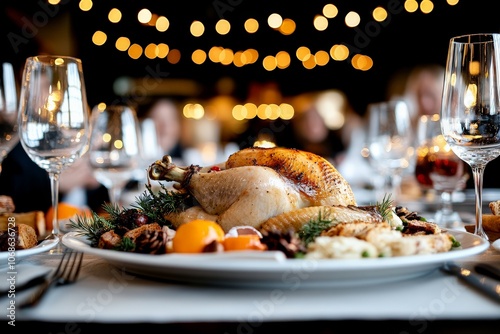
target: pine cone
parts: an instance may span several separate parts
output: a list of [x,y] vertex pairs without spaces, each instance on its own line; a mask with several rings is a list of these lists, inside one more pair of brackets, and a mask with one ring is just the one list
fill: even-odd
[[165,254],[167,251],[167,244],[169,237],[164,230],[158,230],[154,231],[146,231],[137,237],[135,242],[136,246],[134,251],[138,253],[151,254]]
[[306,253],[306,248],[302,241],[298,238],[293,230],[290,230],[286,232],[272,231],[263,231],[263,237],[260,241],[267,246],[268,250],[276,250],[281,251],[285,254],[287,258],[294,258],[297,253]]

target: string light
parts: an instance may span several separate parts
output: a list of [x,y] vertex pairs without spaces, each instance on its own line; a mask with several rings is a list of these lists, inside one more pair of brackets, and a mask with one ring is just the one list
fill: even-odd
[[[340,61],[349,60],[355,70],[367,71],[373,67],[373,59],[367,55],[354,55],[350,58],[349,48],[342,44],[334,44],[327,50],[318,50],[314,53],[306,46],[298,47],[295,55],[305,69],[312,69],[318,66],[326,66],[331,60]],[[259,57],[259,53],[256,49],[234,50],[220,46],[215,46],[207,50],[198,49],[191,54],[191,61],[196,64],[201,65],[208,59],[212,62],[227,66],[233,64],[236,68],[256,63]],[[160,58],[166,58],[172,64],[178,63],[182,57],[179,49],[172,53],[167,45],[163,43],[158,44],[150,43],[145,46],[133,42],[123,35],[117,39],[115,45],[116,49],[120,51],[126,51],[130,58],[138,59],[143,55],[149,59]],[[155,27],[158,32],[166,32],[170,26],[170,22],[167,17],[152,12],[146,8],[142,8],[137,14],[137,20],[143,25]],[[321,31],[328,29],[330,19],[338,19],[340,13],[338,7],[331,3],[327,3],[322,8],[320,12],[313,17],[312,24],[316,30]],[[276,12],[269,15],[266,22],[268,26],[286,36],[293,35],[297,27],[295,21],[291,18],[284,18]],[[289,68],[292,59],[286,51],[282,50],[275,55],[266,55],[261,62],[263,68],[268,71]],[[434,10],[434,4],[432,0],[404,0],[404,7],[407,13],[415,13],[419,8],[422,13],[429,14]],[[350,28],[358,27],[362,21],[361,15],[354,11],[349,11],[343,17],[345,25]],[[201,37],[205,32],[205,24],[195,19],[190,26],[189,31],[192,36]],[[371,13],[373,19],[378,22],[384,22],[389,15],[385,8],[377,5]],[[225,19],[219,19],[215,25],[216,32],[221,35],[227,35],[231,29],[231,23]],[[244,29],[249,34],[255,34],[259,29],[259,22],[254,18],[247,18],[244,23]],[[107,34],[103,31],[96,31],[92,37],[92,42],[97,46],[103,46],[107,41]],[[109,22],[120,23],[122,19],[122,14],[119,8],[112,8],[108,14]],[[81,11],[90,11],[93,6],[92,0],[80,0],[79,7]],[[458,4],[459,0],[446,0],[447,4],[451,6]],[[60,4],[60,0],[49,0],[50,4],[56,5]]]
[[[337,62],[349,61],[354,70],[367,71],[373,67],[374,63],[370,56],[358,53],[352,54],[350,49],[345,44],[334,44],[325,50],[311,50],[307,45],[302,45],[296,48],[295,57],[291,56],[289,52],[282,50],[273,55],[265,55],[259,63],[266,71],[285,70],[291,65],[293,59],[300,62],[303,68],[309,70],[319,67],[328,65],[331,59]],[[214,46],[206,50],[199,48],[191,52],[191,60],[194,64],[201,65],[209,61],[225,66],[233,65],[238,68],[257,63],[260,56],[258,49],[233,50],[222,46]],[[122,36],[115,41],[115,48],[122,52],[126,52],[131,59],[138,59],[143,56],[149,59],[164,58],[171,64],[177,64],[181,59],[181,49],[172,49],[165,43],[150,43],[145,46],[132,42],[128,37]],[[285,103],[279,104],[262,104],[247,103],[243,105],[238,104],[233,107],[231,113],[234,120],[241,121],[253,119],[257,117],[264,120],[272,120],[279,119],[288,120],[294,117],[295,111],[293,106]],[[342,14],[334,4],[325,4],[320,12],[314,16],[311,22],[312,26],[318,31],[324,31],[328,29],[330,20],[344,20],[345,25],[350,28],[357,28],[364,20],[355,10]],[[159,32],[166,32],[170,26],[169,18],[151,12],[148,8],[144,8],[137,13],[137,20],[144,26],[153,27]],[[296,22],[291,18],[283,18],[279,13],[271,13],[267,19],[267,26],[285,36],[293,35],[297,28]],[[405,0],[404,7],[407,13],[415,13],[420,9],[421,13],[430,14],[434,9],[434,3],[430,0]],[[203,105],[196,103],[187,103],[182,110],[185,118],[202,119],[206,113]],[[199,38],[205,34],[205,23],[194,19],[189,28],[189,33],[193,36]],[[378,5],[371,12],[371,20],[378,22],[384,22],[389,16],[388,10]],[[247,34],[256,34],[260,28],[259,22],[254,18],[249,18],[244,21],[243,27]],[[231,32],[231,22],[224,19],[219,19],[215,25],[215,31],[222,36]],[[107,42],[108,36],[104,31],[96,31],[92,37],[92,42],[97,46],[102,46]],[[118,24],[122,21],[122,12],[117,8],[112,8],[108,14],[108,21]],[[92,0],[81,0],[79,6],[82,11],[90,11],[93,5]],[[450,6],[456,5],[459,0],[446,0]],[[51,0],[55,5],[60,0]]]

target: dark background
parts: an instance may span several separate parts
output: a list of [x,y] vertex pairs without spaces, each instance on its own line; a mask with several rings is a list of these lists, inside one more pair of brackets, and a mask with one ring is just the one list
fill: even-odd
[[[117,78],[126,77],[139,79],[150,76],[151,70],[161,73],[164,79],[191,79],[203,88],[195,95],[181,97],[185,99],[208,99],[216,94],[216,81],[227,76],[235,81],[234,97],[244,103],[253,84],[275,82],[285,97],[305,92],[329,89],[338,89],[344,91],[355,111],[364,115],[367,103],[385,100],[389,83],[395,76],[421,64],[445,64],[449,39],[454,36],[470,33],[500,32],[500,21],[493,0],[461,0],[453,7],[442,0],[434,1],[434,10],[428,14],[418,11],[411,13],[401,10],[405,0],[307,1],[218,0],[200,1],[116,0],[94,1],[91,11],[83,12],[78,7],[80,0],[64,0],[57,6],[46,5],[46,0],[2,0],[1,37],[0,60],[13,62],[21,73],[26,57],[42,53],[63,53],[82,58],[89,106],[115,98],[113,84]],[[371,57],[374,63],[370,71],[355,70],[348,60],[340,62],[331,60],[327,65],[309,70],[305,69],[295,56],[295,50],[302,45],[308,46],[313,53],[319,50],[329,51],[333,44],[347,44],[351,50]],[[208,50],[214,45],[239,50],[254,48],[259,51],[259,60],[254,64],[240,68],[213,63],[208,60],[202,65],[193,64],[189,56],[196,49]],[[120,36],[125,36],[144,47],[149,43],[167,43],[171,49],[180,49],[182,56],[180,62],[172,66],[166,59],[148,59],[144,56],[134,61],[126,53],[115,50],[114,41]],[[157,32],[154,28],[141,25],[136,21],[136,14],[142,7],[160,15],[165,15],[170,21],[170,28],[164,33]],[[267,27],[267,17],[274,12],[294,20],[298,26],[294,34],[285,36]],[[261,62],[266,55],[273,55],[282,50],[288,51],[293,58],[290,67],[269,72],[263,69]],[[328,3],[336,4],[340,15],[330,20],[328,29],[321,32],[315,30],[312,23],[314,16],[321,13],[323,6]],[[500,187],[500,178],[495,176],[500,164],[497,158],[489,164],[485,176],[485,187]],[[350,10],[360,13],[362,23],[355,29],[347,28],[343,22],[343,17]],[[382,24],[374,23],[370,12],[377,6],[382,6],[389,10],[389,19]],[[221,17],[229,20],[233,27],[227,36],[219,36],[214,31],[214,25]],[[194,19],[205,23],[205,34],[197,38],[190,35],[189,26]],[[246,33],[243,28],[244,21],[251,16],[260,22],[259,32],[253,34]],[[124,15],[119,25],[110,23],[106,15],[113,6],[119,8]],[[90,39],[96,30],[106,31],[109,40],[102,46],[95,46]]]
[[[1,57],[15,62],[21,67],[26,57],[38,53],[43,42],[40,35],[49,36],[51,44],[71,44],[71,53],[83,60],[89,103],[94,104],[113,94],[112,86],[115,79],[122,76],[140,78],[148,75],[148,68],[157,68],[169,78],[186,78],[195,80],[204,86],[199,98],[206,98],[214,94],[214,84],[221,77],[232,77],[236,83],[235,97],[245,101],[250,83],[276,81],[285,97],[303,92],[334,88],[344,90],[358,113],[364,113],[367,103],[384,99],[388,82],[395,74],[419,64],[438,63],[444,66],[449,38],[456,35],[478,32],[499,32],[500,23],[492,1],[480,0],[460,0],[456,6],[450,6],[444,1],[434,1],[434,10],[428,14],[393,10],[385,24],[374,23],[370,13],[377,5],[401,9],[404,0],[364,1],[252,1],[247,0],[185,1],[120,0],[94,1],[92,9],[87,12],[80,11],[77,0],[65,0],[57,7],[42,5],[46,0],[2,0],[4,18],[2,22],[3,50]],[[374,60],[374,67],[366,72],[354,69],[348,61],[337,62],[332,60],[325,66],[306,70],[293,54],[299,46],[306,45],[314,52],[321,50],[329,51],[331,46],[342,43]],[[207,62],[202,65],[193,64],[190,57],[192,51],[199,48],[206,50],[215,45],[240,50],[254,48],[259,51],[259,62],[240,68]],[[118,36],[127,36],[134,42],[144,46],[152,42],[163,42],[181,51],[182,57],[178,64],[172,65],[164,59],[150,60],[143,56],[138,60],[129,59],[128,54],[114,50],[114,42]],[[140,25],[134,17],[140,8],[147,8],[170,19],[170,28],[164,33],[156,32],[154,28]],[[275,55],[279,50],[287,50],[293,57],[290,68],[268,72],[261,67],[261,60],[268,54]],[[266,26],[267,17],[274,12],[281,14],[283,18],[292,18],[297,24],[296,33],[286,37]],[[311,26],[314,15],[319,14],[326,3],[333,3],[339,8],[339,16],[330,20],[328,29],[319,33]],[[26,20],[34,23],[38,31],[14,48],[8,34],[26,35]],[[351,9],[361,15],[361,24],[355,29],[345,27],[342,17]],[[212,28],[221,16],[231,22],[232,30],[227,36],[218,36]],[[204,22],[206,29],[204,35],[197,38],[189,35],[189,26],[194,19]],[[249,16],[259,20],[260,28],[256,34],[247,34],[243,28],[243,23]],[[109,41],[103,46],[96,46],[90,41],[95,30],[106,31]],[[106,15],[113,6],[121,9],[123,17],[119,24],[111,24]],[[63,16],[69,23],[59,24]],[[72,34],[68,41],[65,30]],[[51,33],[41,34],[50,27]]]

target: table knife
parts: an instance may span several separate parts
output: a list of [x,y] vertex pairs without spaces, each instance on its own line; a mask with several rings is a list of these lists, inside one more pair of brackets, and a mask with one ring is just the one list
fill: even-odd
[[490,264],[484,263],[479,263],[474,266],[474,268],[479,274],[484,275],[497,280],[500,281],[500,267],[494,266]]
[[500,283],[487,277],[478,274],[468,269],[461,267],[455,263],[451,262],[446,262],[442,268],[445,272],[450,273],[458,277],[474,287],[478,289],[486,294],[498,302],[500,302]]
[[[21,285],[16,286],[14,292],[19,292],[30,288],[39,285],[45,281],[45,277],[47,276],[47,272],[42,274],[38,275],[30,279]],[[12,292],[8,289],[0,291],[0,296],[6,295]]]

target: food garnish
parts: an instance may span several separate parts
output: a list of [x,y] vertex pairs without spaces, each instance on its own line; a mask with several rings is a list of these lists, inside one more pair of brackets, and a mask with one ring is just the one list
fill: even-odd
[[222,243],[224,239],[225,234],[220,225],[213,221],[198,219],[194,220],[182,225],[177,229],[174,237],[172,246],[175,253],[202,253],[207,246],[215,242]]
[[[141,195],[136,198],[136,203],[131,204],[131,208],[126,209],[107,203],[102,204],[105,215],[100,215],[94,211],[90,216],[77,215],[75,219],[70,220],[70,226],[80,234],[86,236],[90,241],[92,247],[96,247],[102,234],[111,230],[126,231],[150,222],[155,222],[162,226],[166,226],[172,228],[171,222],[165,219],[165,214],[170,212],[181,211],[188,207],[190,197],[186,194],[167,189],[164,184],[161,184],[161,188],[156,194],[152,189],[150,185],[146,185],[146,189]],[[130,249],[130,245],[123,245],[124,250]]]

